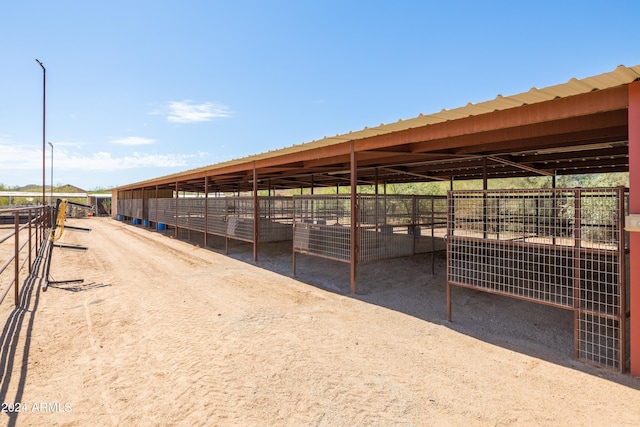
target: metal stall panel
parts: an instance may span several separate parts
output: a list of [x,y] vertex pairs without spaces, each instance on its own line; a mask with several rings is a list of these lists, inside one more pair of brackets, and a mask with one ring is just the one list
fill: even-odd
[[[359,194],[358,198],[359,214],[359,241],[360,247],[358,263],[366,263],[387,259],[437,251],[445,249],[444,238],[446,230],[447,199],[443,196],[387,195],[367,195]],[[323,257],[345,262],[350,262],[350,195],[306,195],[294,197],[295,214],[294,225],[294,251]]]
[[358,195],[360,208],[360,253],[359,262],[364,263],[397,257],[410,256],[415,253],[414,236],[421,230],[415,223],[415,196],[408,196]]
[[293,239],[293,201],[292,197],[278,196],[272,197],[259,197],[260,226],[259,227],[259,238],[261,242],[265,242],[288,241]]
[[297,252],[331,259],[344,262],[350,262],[350,234],[351,210],[350,195],[319,195],[315,196],[294,196],[293,251]]
[[226,202],[224,197],[214,197],[207,200],[208,205],[207,216],[207,227],[208,233],[215,235],[222,236],[226,236],[226,218],[227,214],[226,207]]
[[227,216],[226,219],[226,233],[227,237],[248,242],[253,242],[254,218],[254,201],[253,197],[231,197],[225,199]]
[[205,219],[204,215],[205,207],[205,198],[191,198],[177,198],[179,216],[177,221],[178,227],[190,230],[204,232],[204,223]]
[[572,189],[497,191],[453,191],[449,193],[449,212],[447,249],[448,271],[447,285],[462,286],[573,310],[575,315],[574,339],[575,345],[574,351],[577,358],[599,365],[622,370],[626,367],[625,335],[626,309],[625,237],[623,227],[625,194],[622,188],[604,189]]
[[[150,199],[150,207],[151,203],[155,203],[155,220],[158,224],[171,225],[173,226],[176,222],[176,202],[174,198],[161,198],[159,199]],[[154,200],[155,202],[151,202]]]
[[143,219],[143,200],[141,199],[132,199],[131,201],[130,199],[131,207],[130,209],[131,215],[129,215],[133,218],[140,220]]

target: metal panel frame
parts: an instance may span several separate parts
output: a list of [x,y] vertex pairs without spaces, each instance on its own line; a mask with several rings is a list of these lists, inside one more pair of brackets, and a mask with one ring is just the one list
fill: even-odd
[[627,311],[626,238],[624,228],[625,209],[627,197],[624,188],[590,188],[535,190],[505,190],[449,191],[449,206],[447,240],[447,316],[451,321],[451,286],[458,286],[549,305],[574,311],[574,353],[576,358],[597,365],[624,371],[627,364]]
[[355,260],[351,253],[352,199],[351,194],[337,194],[335,195],[306,195],[294,196],[293,243],[293,269],[296,274],[295,254],[303,254],[325,258],[341,262],[362,264],[423,253],[433,253],[445,250],[444,237],[446,233],[446,196],[382,195],[357,194],[356,230],[358,250]]

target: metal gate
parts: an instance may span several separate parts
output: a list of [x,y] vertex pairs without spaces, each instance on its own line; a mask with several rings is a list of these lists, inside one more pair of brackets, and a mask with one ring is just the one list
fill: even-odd
[[624,228],[624,220],[627,195],[624,188],[577,188],[573,189],[475,191],[450,191],[448,197],[447,254],[447,315],[451,321],[451,286],[458,286],[522,299],[574,311],[574,353],[576,358],[594,364],[624,371],[627,365],[626,332],[627,308],[626,242]]

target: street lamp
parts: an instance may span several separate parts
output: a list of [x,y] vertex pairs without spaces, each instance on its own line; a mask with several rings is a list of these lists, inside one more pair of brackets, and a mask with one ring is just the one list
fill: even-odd
[[43,114],[42,137],[42,205],[44,205],[45,195],[45,156],[46,148],[45,144],[46,120],[46,70],[42,62],[37,59],[34,60],[39,64],[43,71]]
[[51,205],[53,200],[53,196],[52,198],[53,192],[53,144],[50,142],[48,142],[48,144],[51,148],[51,177],[50,192],[50,196],[49,205]]

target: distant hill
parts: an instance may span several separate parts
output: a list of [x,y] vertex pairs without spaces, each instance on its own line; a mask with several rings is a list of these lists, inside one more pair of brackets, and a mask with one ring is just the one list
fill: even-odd
[[[37,185],[32,184],[25,186],[16,188],[15,190],[17,191],[32,192],[37,192],[42,190],[42,187]],[[48,188],[50,187],[45,187]]]
[[[56,187],[52,187],[55,192],[68,193],[85,193],[87,192],[83,189],[69,184],[61,186]],[[33,192],[38,192],[42,191],[42,186],[33,184],[27,185],[22,187],[16,188],[16,191]],[[50,186],[45,186],[45,190],[50,190]]]

